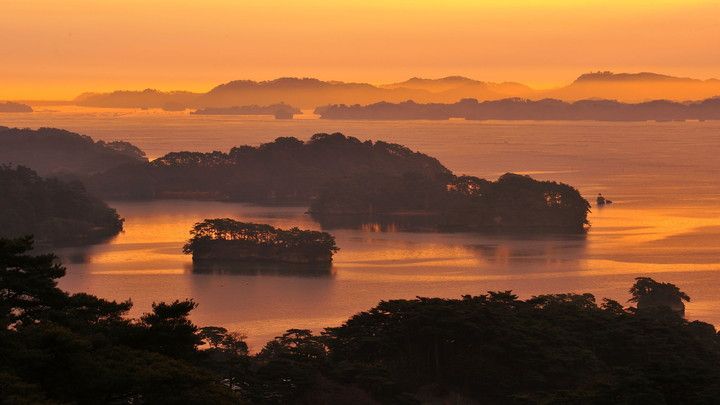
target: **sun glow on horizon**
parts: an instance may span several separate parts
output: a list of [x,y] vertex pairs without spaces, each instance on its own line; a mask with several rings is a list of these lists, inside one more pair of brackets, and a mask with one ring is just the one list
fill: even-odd
[[433,77],[460,75],[491,82],[518,81],[540,89],[566,84],[582,73],[599,70],[648,71],[701,78],[720,77],[720,52],[714,44],[720,36],[719,3],[708,1],[610,1],[522,0],[513,2],[453,0],[442,2],[427,0],[360,1],[336,2],[313,0],[300,3],[286,0],[257,3],[221,0],[199,1],[93,1],[5,0],[0,20],[0,51],[5,58],[0,67],[0,99],[70,99],[85,91],[138,90],[144,89],[206,91],[218,84],[237,79],[266,80],[288,76],[375,83],[397,82],[414,76]]

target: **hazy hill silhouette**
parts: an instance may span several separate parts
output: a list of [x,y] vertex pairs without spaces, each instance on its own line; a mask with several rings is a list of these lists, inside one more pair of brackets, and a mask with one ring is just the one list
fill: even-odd
[[523,84],[512,82],[494,83],[480,81],[460,76],[452,76],[436,79],[414,77],[406,81],[381,85],[289,77],[266,81],[236,80],[216,86],[206,93],[195,93],[183,91],[164,92],[148,89],[141,91],[117,91],[109,93],[84,93],[73,101],[78,105],[97,107],[160,108],[178,110],[186,108],[222,108],[247,105],[269,105],[283,103],[306,109],[332,104],[368,104],[382,102],[396,103],[409,100],[421,103],[453,103],[465,98],[472,98],[482,101],[518,98],[537,100],[550,98],[568,101],[587,99],[607,99],[625,102],[638,102],[661,99],[676,101],[697,100],[720,96],[720,80],[713,79],[703,80],[676,77],[652,73],[627,73],[597,72],[582,75],[569,85],[549,90],[535,90]]
[[272,104],[282,102],[303,108],[312,108],[323,103],[327,100],[345,100],[339,102],[375,102],[383,100],[399,100],[418,96],[422,91],[403,89],[384,89],[365,83],[352,83],[332,81],[323,81],[311,78],[281,78],[275,80],[258,82],[247,80],[234,81],[217,86],[200,98],[199,103],[208,106],[223,106],[229,103],[242,104]]
[[720,80],[714,79],[702,80],[690,78],[677,77],[647,72],[631,73],[594,72],[582,75],[569,85],[558,89],[543,92],[543,96],[567,100],[575,100],[593,98],[615,99],[630,102],[637,102],[660,99],[680,101],[705,99],[720,95]]
[[[392,89],[409,89],[426,91],[433,94],[427,101],[436,102],[453,102],[465,98],[473,98],[483,100],[491,100],[512,97],[531,97],[538,92],[523,84],[510,82],[496,83],[484,82],[461,76],[450,76],[438,79],[428,79],[415,77],[403,82],[384,85],[381,87]],[[421,99],[416,98],[415,101],[421,101]]]
[[266,81],[238,80],[219,85],[204,94],[179,91],[165,92],[149,89],[142,91],[117,91],[110,93],[85,93],[74,100],[79,106],[106,107],[168,108],[168,106],[181,106],[187,108],[223,108],[247,105],[268,105],[285,103],[302,108],[314,108],[321,105],[332,104],[364,104],[384,101],[391,102],[398,102],[410,99],[420,102],[453,102],[466,97],[491,100],[517,96],[528,97],[535,93],[529,87],[516,83],[488,83],[457,76],[438,79],[428,79],[414,78],[404,82],[378,86],[366,83],[356,83],[336,81],[324,81],[312,78],[295,78],[289,77]]
[[116,91],[109,93],[83,93],[74,100],[75,104],[80,106],[97,107],[126,108],[162,108],[174,110],[180,108],[188,108],[196,105],[196,101],[202,94],[183,91],[162,92],[154,89],[146,89],[142,91]]
[[19,113],[33,112],[33,109],[28,105],[16,102],[7,102],[3,102],[5,103],[0,102],[0,113],[16,113],[21,112]]
[[110,93],[86,93],[75,99],[78,105],[97,107],[120,107],[165,108],[169,105],[191,108],[212,108],[251,105],[267,105],[285,103],[302,108],[313,108],[319,105],[334,103],[367,103],[385,100],[398,101],[413,98],[427,99],[431,94],[420,90],[396,89],[384,89],[365,83],[351,83],[331,81],[323,81],[311,78],[280,78],[275,80],[265,81],[238,80],[218,85],[205,94],[178,91],[174,92],[162,92],[150,89],[142,91],[118,91]]

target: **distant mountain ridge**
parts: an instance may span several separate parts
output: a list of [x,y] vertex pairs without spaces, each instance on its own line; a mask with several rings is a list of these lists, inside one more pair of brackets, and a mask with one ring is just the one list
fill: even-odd
[[720,80],[714,79],[703,80],[690,78],[671,76],[648,72],[632,73],[614,73],[605,71],[583,74],[572,83],[560,88],[543,92],[544,97],[572,101],[594,98],[617,100],[625,102],[641,102],[653,100],[665,100],[678,101],[699,100],[720,96]]
[[75,104],[81,106],[119,108],[159,108],[170,109],[187,108],[193,105],[196,99],[201,96],[201,93],[195,93],[184,91],[178,91],[164,92],[153,89],[146,89],[141,91],[136,91],[120,90],[107,93],[94,93],[88,92],[80,95],[74,99]]
[[[622,82],[635,81],[657,81],[680,82],[703,82],[703,80],[683,77],[677,77],[649,72],[629,73],[615,73],[608,71],[596,72],[583,74],[576,79],[575,83],[581,82],[594,81]],[[717,81],[717,79],[709,79],[704,82],[711,81]]]
[[314,78],[285,77],[267,81],[237,80],[218,85],[205,93],[196,93],[185,91],[164,92],[152,89],[140,91],[116,91],[108,93],[84,93],[74,100],[76,105],[96,107],[145,108],[162,108],[168,110],[182,110],[188,108],[222,108],[246,105],[268,105],[284,103],[305,109],[334,104],[369,104],[381,102],[397,103],[409,100],[419,103],[454,103],[466,98],[489,101],[513,98],[536,100],[551,98],[566,101],[574,101],[586,99],[605,99],[626,102],[642,102],[652,100],[668,100],[675,101],[698,100],[720,96],[720,80],[714,79],[703,80],[665,75],[647,72],[633,73],[615,73],[605,71],[585,73],[568,85],[548,90],[537,90],[521,83],[511,82],[494,83],[481,81],[461,76],[451,76],[435,79],[414,77],[402,82],[378,85],[365,83],[334,81],[325,81]]

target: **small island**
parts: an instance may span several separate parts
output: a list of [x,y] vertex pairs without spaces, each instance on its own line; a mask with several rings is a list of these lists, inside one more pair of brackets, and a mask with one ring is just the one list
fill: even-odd
[[195,224],[190,233],[192,237],[183,248],[183,253],[192,254],[194,262],[229,261],[264,262],[273,262],[303,264],[327,264],[331,262],[333,254],[339,250],[332,235],[319,231],[302,230],[296,227],[286,230],[280,229],[266,224],[246,223],[227,218],[219,218],[205,220]]
[[243,106],[221,107],[199,109],[190,113],[194,115],[271,115],[278,119],[292,119],[295,114],[302,114],[301,110],[292,106],[282,103],[279,103],[266,106],[252,105]]

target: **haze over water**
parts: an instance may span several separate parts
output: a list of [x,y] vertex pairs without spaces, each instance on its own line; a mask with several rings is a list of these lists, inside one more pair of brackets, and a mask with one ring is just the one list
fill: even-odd
[[448,297],[511,289],[522,297],[544,293],[589,292],[625,302],[633,278],[642,275],[677,284],[693,298],[687,307],[687,315],[720,325],[720,301],[716,293],[720,280],[720,167],[718,161],[720,122],[618,123],[583,122],[347,121],[324,121],[309,119],[282,121],[264,118],[201,116],[153,111],[71,109],[67,111],[3,115],[0,125],[28,127],[53,126],[83,133],[97,139],[131,141],[154,158],[172,150],[225,151],[241,144],[257,145],[283,135],[306,139],[316,132],[339,132],[360,138],[399,143],[435,157],[456,173],[495,179],[505,172],[528,174],[536,178],[563,181],[577,187],[589,201],[600,191],[616,203],[602,209],[593,206],[591,231],[584,237],[516,237],[459,233],[382,232],[370,225],[361,230],[331,230],[341,248],[335,259],[331,274],[308,276],[242,271],[232,273],[198,273],[193,270],[190,257],[182,254],[181,248],[193,223],[206,218],[226,216],[248,221],[320,229],[301,207],[264,207],[233,203],[185,201],[110,202],[126,220],[124,232],[107,244],[61,251],[69,272],[59,283],[67,291],[93,293],[105,298],[134,300],[135,314],[149,310],[151,302],[192,297],[201,305],[192,315],[197,324],[223,326],[245,332],[254,348],[288,328],[320,328],[337,324],[383,299],[435,296]]

